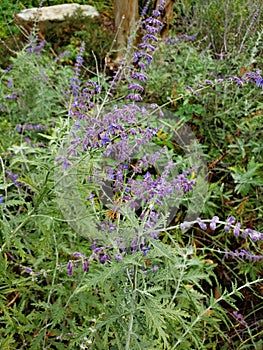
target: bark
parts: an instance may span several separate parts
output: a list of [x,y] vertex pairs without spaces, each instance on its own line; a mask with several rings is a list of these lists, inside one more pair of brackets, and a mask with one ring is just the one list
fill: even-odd
[[128,42],[129,39],[133,34],[135,38],[135,32],[136,24],[139,18],[138,0],[114,0],[114,9],[115,25],[115,29],[117,34],[116,38],[117,54],[116,61],[121,61],[125,54],[129,43]]

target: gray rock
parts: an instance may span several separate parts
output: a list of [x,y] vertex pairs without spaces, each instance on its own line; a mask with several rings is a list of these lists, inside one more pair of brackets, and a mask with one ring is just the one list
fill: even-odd
[[71,4],[65,4],[46,7],[36,8],[32,8],[26,9],[16,15],[18,19],[25,21],[35,21],[33,20],[42,21],[63,21],[66,16],[72,17],[77,10],[81,10],[83,16],[90,17],[94,17],[99,16],[98,12],[93,6],[85,5],[81,5],[73,3]]

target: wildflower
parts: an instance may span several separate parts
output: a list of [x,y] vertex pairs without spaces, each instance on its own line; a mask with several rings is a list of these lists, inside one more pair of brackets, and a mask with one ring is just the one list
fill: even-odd
[[233,311],[233,313],[232,313],[234,317],[236,320],[237,321],[242,325],[246,327],[248,326],[247,322],[245,321],[243,315],[239,313],[237,312],[239,311]]
[[214,85],[214,83],[210,80],[205,80],[205,83],[208,85]]
[[148,33],[142,37],[142,40],[145,41],[153,41],[158,42],[158,38],[151,34],[148,34]]
[[64,157],[63,162],[62,168],[64,171],[71,165],[69,161]]
[[67,263],[67,265],[68,275],[71,276],[73,275],[73,264],[71,260]]
[[154,15],[152,16],[159,17],[161,16],[161,12],[157,10],[153,10],[152,14]]
[[17,182],[17,180],[19,177],[19,175],[11,172],[12,171],[6,170],[7,178],[9,178],[12,182],[13,180],[13,183],[17,186],[21,183]]
[[142,73],[140,73],[136,72],[132,74],[131,77],[131,78],[141,80],[139,81],[146,82],[147,80],[147,76]]
[[155,46],[152,45],[148,43],[141,43],[140,45],[139,43],[139,48],[143,49],[144,50],[148,50],[153,51],[155,50]]
[[202,230],[206,230],[207,229],[207,225],[199,218],[198,217],[197,221],[199,225]]
[[99,257],[99,261],[102,265],[103,264],[107,261],[111,261],[111,259],[109,255],[108,254],[104,254],[100,256]]
[[231,225],[235,223],[235,218],[236,217],[232,216],[228,218],[226,224],[224,228],[226,232],[229,232],[230,230]]
[[241,223],[239,222],[238,221],[235,225],[234,229],[233,230],[234,236],[237,237],[239,236],[240,232]]
[[263,89],[263,79],[260,75],[255,81],[256,86],[257,86],[262,89]]
[[123,258],[121,254],[120,253],[116,253],[118,254],[115,254],[114,258],[116,262],[117,261],[118,262],[122,260]]
[[155,18],[151,17],[149,19],[148,17],[145,21],[146,24],[150,24],[154,26],[156,25],[158,27],[162,27],[162,22],[159,20]]
[[27,267],[23,269],[25,270],[24,271],[29,274],[32,275],[30,274],[34,274],[33,273],[32,269],[31,269]]
[[101,137],[101,143],[102,147],[106,146],[104,145],[111,142],[110,138],[106,137]]
[[129,83],[128,90],[132,90],[143,91],[144,89],[141,85],[133,83],[131,83],[130,85]]
[[219,217],[218,216],[214,216],[211,221],[210,224],[210,228],[211,230],[215,230],[216,228],[216,224],[219,220]]
[[184,222],[180,224],[180,229],[183,230],[190,228],[190,224],[188,222]]
[[82,253],[78,252],[74,252],[73,254],[74,258],[82,258],[86,256]]
[[148,251],[152,248],[148,247],[144,247],[141,249],[143,253],[144,258],[145,256],[146,258],[147,251]]
[[88,263],[86,260],[83,260],[82,263],[82,268],[84,272],[88,272],[89,268]]
[[129,93],[126,97],[126,99],[129,99],[133,101],[142,101],[142,96],[141,98],[140,94],[136,94],[132,93],[130,95]]

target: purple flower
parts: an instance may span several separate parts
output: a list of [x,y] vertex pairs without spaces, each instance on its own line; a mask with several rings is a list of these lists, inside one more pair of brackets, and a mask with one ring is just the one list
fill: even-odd
[[158,37],[157,39],[154,35],[150,34],[147,34],[143,36],[142,40],[145,41],[153,41],[158,42]]
[[138,46],[142,49],[147,50],[147,49],[151,51],[154,51],[155,49],[155,47],[154,46],[150,44],[145,42],[145,43],[138,44],[140,45]]
[[150,24],[154,26],[156,25],[158,27],[162,27],[162,22],[159,20],[155,18],[151,17],[149,19],[148,17],[145,21],[145,23]]
[[27,267],[23,269],[25,270],[24,271],[29,274],[33,274],[33,273],[32,269],[31,269]]
[[143,253],[143,256],[146,257],[147,251],[148,251],[152,248],[148,247],[145,247],[141,248],[141,249]]
[[263,89],[263,79],[260,75],[255,81],[256,86],[257,86],[262,89]]
[[147,82],[147,76],[145,74],[136,72],[132,74],[131,76],[132,77],[130,78],[137,79],[143,82]]
[[154,27],[150,25],[146,25],[145,28],[145,29],[149,34],[154,35],[158,33],[159,32],[159,28]]
[[151,0],[148,0],[141,13],[141,17],[144,17],[146,14],[148,9],[151,2]]
[[82,258],[86,256],[82,253],[78,252],[74,252],[73,254],[74,258]]
[[148,66],[151,63],[152,57],[151,55],[145,52],[141,51],[139,52],[134,53],[134,58],[133,62],[135,62],[135,63],[139,61],[141,58],[145,58],[147,60]]
[[205,80],[205,83],[208,85],[214,85],[214,83],[210,80]]
[[216,228],[216,224],[219,220],[219,217],[218,216],[214,216],[211,221],[210,224],[210,228],[211,230],[215,230]]
[[197,221],[199,225],[202,230],[206,230],[207,229],[207,225],[199,218],[198,217]]
[[229,232],[230,230],[231,225],[235,223],[235,221],[236,221],[234,216],[232,216],[228,218],[224,229],[225,229],[226,232]]
[[102,252],[105,248],[103,247],[98,247],[93,249],[93,254],[97,255],[98,254]]
[[82,268],[84,272],[88,272],[89,268],[88,263],[86,260],[83,260],[82,263]]
[[142,91],[140,92],[144,91],[144,89],[141,85],[133,83],[131,83],[130,85],[129,83],[128,90],[133,90]]
[[103,264],[107,261],[111,261],[111,259],[109,255],[107,254],[103,254],[105,255],[99,256],[99,261],[102,265]]
[[142,101],[142,96],[141,98],[140,94],[136,94],[132,93],[130,95],[129,93],[126,97],[126,99],[128,99],[134,101]]
[[73,275],[73,264],[71,260],[67,263],[67,265],[68,275],[71,276]]
[[111,142],[110,138],[106,137],[101,137],[101,143],[103,148],[106,144]]
[[69,161],[65,158],[63,159],[62,168],[64,171],[71,165]]
[[152,13],[153,16],[157,17],[161,16],[161,15],[160,11],[156,10],[153,10]]
[[240,231],[241,223],[239,222],[238,221],[235,225],[234,229],[233,230],[234,236],[237,237],[240,235]]
[[6,170],[7,178],[9,178],[12,182],[13,180],[13,182],[17,187],[19,184],[17,181],[17,180],[19,177],[19,175],[11,172],[12,171]]
[[115,254],[114,258],[116,262],[117,261],[118,262],[122,260],[123,258],[121,254],[120,253],[116,253],[118,254]]
[[248,326],[247,322],[245,321],[243,315],[239,313],[237,312],[239,311],[233,311],[233,313],[232,313],[234,317],[236,320],[237,321],[242,325],[246,327]]
[[141,70],[145,71],[146,69],[146,64],[145,63],[140,61],[139,63],[138,61],[138,65],[141,69]]

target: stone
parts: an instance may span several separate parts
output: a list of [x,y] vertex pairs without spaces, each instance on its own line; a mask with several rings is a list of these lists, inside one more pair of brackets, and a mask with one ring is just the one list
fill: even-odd
[[36,20],[41,22],[50,21],[63,21],[66,16],[72,17],[75,13],[75,12],[80,10],[83,16],[90,17],[95,17],[100,16],[98,12],[93,6],[87,5],[81,5],[73,3],[71,4],[64,4],[45,7],[37,8],[32,8],[26,9],[22,11],[16,15],[19,20],[26,21],[34,21]]

